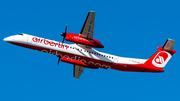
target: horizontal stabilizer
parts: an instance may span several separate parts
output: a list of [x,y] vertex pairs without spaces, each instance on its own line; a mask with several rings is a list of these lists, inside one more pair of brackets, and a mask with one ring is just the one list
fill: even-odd
[[163,47],[162,48],[167,51],[172,51],[175,43],[175,40],[169,39],[167,39],[167,40]]

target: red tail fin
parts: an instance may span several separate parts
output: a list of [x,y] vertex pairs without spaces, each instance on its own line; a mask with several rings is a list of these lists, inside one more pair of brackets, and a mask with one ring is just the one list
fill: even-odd
[[175,49],[174,51],[173,49],[175,41],[170,39],[168,39],[164,45],[163,47],[158,47],[159,50],[144,63],[144,64],[154,67],[162,68],[162,70],[169,61],[175,52],[176,53]]

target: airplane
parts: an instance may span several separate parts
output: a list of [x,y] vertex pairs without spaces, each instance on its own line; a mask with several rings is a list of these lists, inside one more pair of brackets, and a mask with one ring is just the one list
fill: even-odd
[[[172,49],[174,48],[175,40],[169,39],[168,38],[163,47],[157,47],[158,51],[153,54],[149,59],[145,59],[131,58],[117,56],[105,53],[98,51],[93,48],[104,48],[104,47],[101,43],[101,42],[93,38],[94,32],[94,26],[95,12],[93,11],[89,11],[83,26],[80,33],[81,34],[67,33],[67,25],[66,25],[65,30],[66,31],[60,34],[64,37],[63,38],[62,42],[55,41],[40,37],[30,35],[23,33],[16,35],[11,36],[4,38],[4,41],[19,46],[51,54],[55,55],[59,58],[58,61],[58,65],[60,61],[68,63],[73,64],[74,68],[74,72],[73,75],[74,77],[79,79],[81,75],[83,72],[84,68],[97,69],[99,68],[108,69],[108,68],[117,70],[121,71],[136,72],[144,72],[159,73],[164,72],[163,68],[164,68],[171,58],[176,51]],[[64,43],[65,38],[67,40],[65,41],[73,42],[73,44],[68,44]]]

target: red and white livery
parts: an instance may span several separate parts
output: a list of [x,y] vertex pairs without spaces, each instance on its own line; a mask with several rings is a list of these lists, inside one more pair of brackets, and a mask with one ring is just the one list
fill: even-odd
[[[60,60],[63,62],[69,63],[74,65],[74,77],[76,78],[80,78],[81,73],[83,73],[84,68],[98,69],[99,68],[107,69],[109,68],[122,71],[143,72],[154,72],[152,73],[160,72],[164,72],[163,68],[168,62],[176,51],[174,50],[173,49],[175,42],[174,40],[168,39],[167,40],[163,47],[158,47],[158,51],[148,59],[144,59],[130,58],[121,57],[105,53],[97,51],[93,48],[104,48],[104,46],[97,40],[93,38],[95,12],[91,11],[88,14],[88,15],[81,31],[80,34],[68,33],[66,33],[67,27],[66,25],[65,33],[60,34],[64,37],[62,42],[60,42],[39,37],[26,34],[22,33],[17,35],[10,36],[6,38],[4,38],[4,41],[16,45],[32,49],[51,54],[55,55],[59,57],[58,63],[58,65]],[[71,42],[76,43],[74,44],[67,44],[63,43],[65,39]]]

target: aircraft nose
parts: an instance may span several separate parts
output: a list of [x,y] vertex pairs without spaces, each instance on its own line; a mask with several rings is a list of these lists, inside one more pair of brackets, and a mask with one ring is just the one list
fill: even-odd
[[5,37],[7,38],[2,39],[7,42],[12,41],[12,38],[10,37]]

